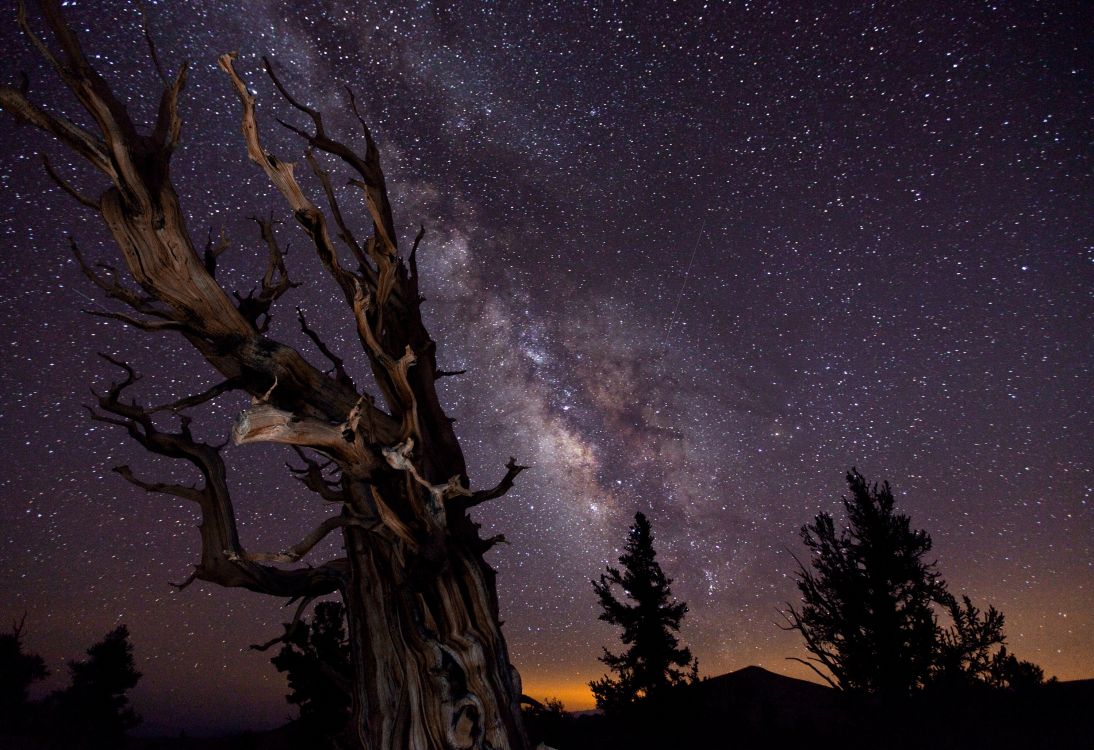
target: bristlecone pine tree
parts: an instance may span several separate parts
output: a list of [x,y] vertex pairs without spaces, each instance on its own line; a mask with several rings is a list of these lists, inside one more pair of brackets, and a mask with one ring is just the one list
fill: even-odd
[[[613,711],[660,692],[666,688],[697,677],[697,665],[687,647],[680,647],[677,635],[688,604],[673,600],[670,585],[672,581],[666,577],[656,559],[650,522],[640,511],[635,517],[624,552],[619,559],[623,570],[609,566],[593,585],[603,611],[598,618],[622,628],[621,640],[628,648],[617,656],[605,648],[600,660],[617,674],[616,678],[606,676],[590,683],[598,708]],[[612,590],[619,586],[631,603],[618,599]]]
[[926,531],[911,529],[909,517],[894,511],[895,502],[889,484],[871,486],[854,468],[846,475],[852,497],[843,500],[849,526],[838,533],[831,515],[823,512],[801,530],[802,539],[812,552],[812,570],[799,563],[798,586],[802,596],[801,609],[790,604],[784,613],[789,629],[800,631],[812,656],[808,660],[798,659],[835,687],[848,691],[891,697],[905,696],[929,680],[935,659],[938,631],[933,606],[947,597],[945,585],[932,562],[925,559],[933,544]]
[[[360,116],[364,152],[356,151],[325,129],[323,117],[287,90],[267,62],[265,71],[282,97],[309,126],[286,125],[306,142],[305,160],[321,186],[328,212],[319,209],[297,181],[292,164],[267,152],[261,140],[252,89],[234,66],[234,53],[219,57],[226,83],[239,98],[245,151],[285,201],[344,300],[346,316],[372,372],[375,393],[354,383],[340,359],[299,316],[300,326],[332,366],[326,371],[268,333],[271,306],[292,286],[271,222],[258,221],[269,265],[254,294],[232,297],[215,279],[216,259],[225,246],[210,242],[199,256],[171,180],[170,162],[182,130],[178,102],[188,75],[185,63],[172,78],[165,73],[148,34],[149,57],[163,84],[154,124],[141,130],[87,56],[55,0],[41,0],[41,11],[53,43],[36,35],[21,4],[18,21],[26,36],[84,109],[88,128],[31,102],[27,85],[0,87],[0,107],[53,136],[105,178],[106,190],[93,197],[66,182],[47,161],[48,175],[81,206],[100,215],[118,245],[135,288],[108,264],[86,262],[72,241],[72,249],[88,279],[118,306],[104,315],[140,330],[181,336],[224,380],[206,391],[151,409],[122,397],[139,376],[126,363],[111,359],[126,375],[98,397],[96,419],[121,427],[148,451],[189,462],[204,479],[200,487],[145,481],[123,465],[115,471],[140,488],[189,500],[201,507],[201,558],[190,578],[302,601],[337,591],[345,603],[352,657],[352,715],[343,745],[378,750],[526,747],[519,711],[520,683],[500,629],[494,573],[482,555],[498,538],[483,540],[467,509],[505,494],[522,468],[511,459],[499,485],[472,492],[460,446],[436,393],[436,346],[422,322],[416,252],[423,233],[419,232],[404,264],[376,144]],[[163,428],[161,418],[234,391],[248,393],[252,402],[238,417],[231,434],[238,447],[261,441],[291,445],[302,463],[295,474],[309,490],[341,509],[297,542],[277,553],[254,552],[240,544],[220,450],[194,439],[186,413],[176,431]],[[329,160],[350,173],[373,225],[370,237],[356,237],[335,198]],[[297,563],[325,536],[337,530],[344,538],[345,556],[324,563],[287,569],[269,564]]]

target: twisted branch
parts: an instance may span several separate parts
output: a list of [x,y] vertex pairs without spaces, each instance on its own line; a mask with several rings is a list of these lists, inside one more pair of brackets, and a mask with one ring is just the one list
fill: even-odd
[[[132,438],[153,453],[187,461],[199,470],[204,482],[199,486],[147,482],[137,478],[128,466],[119,466],[115,470],[122,478],[146,491],[172,495],[198,504],[201,511],[201,559],[191,576],[177,587],[182,588],[199,579],[230,587],[241,587],[262,593],[280,596],[318,596],[337,590],[349,572],[345,559],[329,561],[318,567],[282,570],[248,559],[239,541],[233,506],[227,485],[226,470],[218,449],[195,440],[189,430],[188,420],[184,419],[181,431],[174,433],[161,431],[154,424],[151,411],[140,406],[135,401],[123,402],[121,398],[127,388],[141,378],[128,364],[103,354],[104,359],[124,370],[125,379],[112,382],[106,393],[97,397],[98,410],[91,410],[95,419],[126,428]],[[310,535],[288,551],[304,555],[313,545]]]
[[301,559],[327,536],[336,529],[349,526],[371,527],[359,518],[348,513],[328,518],[298,542],[285,550],[276,553],[254,552],[243,552],[225,551],[229,559],[234,561],[243,560],[257,562],[293,563]]
[[471,508],[483,502],[504,496],[513,486],[515,478],[528,467],[516,464],[515,458],[510,457],[506,465],[506,473],[500,482],[494,487],[488,490],[482,490],[472,493],[465,503],[465,508]]

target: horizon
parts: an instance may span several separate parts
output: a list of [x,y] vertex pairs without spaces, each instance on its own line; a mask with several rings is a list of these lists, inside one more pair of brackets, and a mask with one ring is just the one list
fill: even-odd
[[[322,110],[333,133],[357,132],[342,89],[351,83],[379,145],[404,249],[421,221],[424,312],[443,369],[469,371],[437,389],[455,424],[474,489],[497,483],[509,456],[529,466],[504,499],[471,510],[486,537],[504,533],[509,543],[491,549],[508,648],[529,696],[579,702],[605,670],[595,657],[618,642],[617,630],[599,621],[591,581],[616,560],[635,510],[650,516],[659,560],[688,612],[681,633],[709,676],[753,665],[817,683],[809,669],[783,659],[805,653],[798,635],[779,630],[777,609],[794,600],[798,529],[824,510],[841,519],[845,471],[855,465],[872,482],[891,481],[899,510],[932,536],[939,569],[953,592],[1004,612],[1009,651],[1065,681],[1094,678],[1094,511],[1090,508],[1092,424],[1090,77],[1079,10],[1062,3],[1031,7],[831,9],[815,13],[793,3],[587,8],[392,5],[367,11],[354,2],[207,2],[152,3],[148,21],[165,67],[193,64],[182,107],[183,137],[171,166],[195,242],[224,231],[233,243],[218,267],[227,289],[251,289],[265,264],[251,216],[274,215],[292,280],[306,282],[274,304],[272,330],[318,363],[293,314],[299,305],[359,380],[367,369],[317,262],[288,212],[245,154],[234,95],[215,58],[232,49],[253,86],[269,151],[299,163],[302,147],[273,117],[299,122],[257,71],[267,53],[291,88]],[[145,376],[134,390],[144,403],[164,403],[209,387],[216,375],[176,337],[143,334],[80,311],[110,309],[66,249],[70,233],[91,261],[117,261],[118,253],[97,219],[48,182],[35,155],[40,151],[90,194],[102,185],[46,138],[2,113],[0,294],[8,352],[0,368],[0,445],[10,464],[0,484],[1,568],[8,619],[28,612],[26,643],[63,683],[65,663],[119,623],[129,624],[143,678],[132,696],[148,725],[196,733],[243,716],[269,727],[289,712],[282,675],[249,645],[274,638],[293,613],[282,601],[201,583],[177,592],[199,555],[194,510],[177,500],[142,493],[109,470],[127,463],[146,481],[190,481],[194,477],[88,417],[82,406],[116,374],[95,353],[123,356]],[[224,449],[243,542],[251,550],[282,549],[327,513],[281,466],[294,455],[267,444]],[[156,85],[135,7],[96,0],[64,8],[106,79],[147,119]],[[60,113],[74,107],[10,18],[0,23],[1,84],[29,72],[31,98]],[[196,410],[195,435],[219,443],[247,401],[236,394]],[[330,537],[304,560],[317,563],[341,549]]]

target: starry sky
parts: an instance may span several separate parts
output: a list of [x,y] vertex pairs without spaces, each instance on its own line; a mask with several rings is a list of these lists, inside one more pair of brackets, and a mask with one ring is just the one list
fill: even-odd
[[[708,676],[753,664],[804,678],[799,638],[776,627],[780,605],[793,598],[797,530],[820,510],[837,511],[848,466],[893,484],[900,507],[933,536],[939,566],[954,591],[1003,610],[1012,651],[1066,680],[1094,676],[1094,511],[1091,507],[1092,276],[1090,8],[1078,3],[833,3],[749,2],[723,3],[402,3],[219,0],[146,3],[164,65],[193,61],[173,173],[196,243],[221,232],[233,242],[217,274],[228,289],[250,290],[262,273],[265,252],[250,216],[274,214],[293,278],[304,283],[275,306],[271,334],[321,361],[295,324],[295,305],[359,375],[365,370],[346,311],[266,177],[245,158],[237,102],[215,56],[231,49],[256,93],[266,146],[284,159],[301,159],[302,145],[272,120],[294,117],[260,74],[259,55],[271,55],[284,80],[348,139],[355,131],[343,87],[353,86],[379,141],[401,232],[428,226],[421,258],[425,312],[443,368],[469,370],[441,386],[477,486],[493,485],[510,455],[531,466],[508,497],[472,511],[487,535],[503,533],[511,543],[493,549],[506,635],[528,693],[587,708],[601,646],[618,643],[614,629],[599,621],[590,580],[618,556],[635,510],[650,515],[662,565],[691,609],[681,632]],[[283,679],[250,644],[273,638],[290,615],[281,601],[200,584],[175,592],[197,558],[196,511],[166,497],[143,494],[109,471],[127,462],[145,479],[192,479],[184,467],[145,455],[114,428],[89,421],[82,405],[115,374],[95,352],[126,358],[146,375],[136,390],[144,403],[163,403],[212,385],[218,377],[180,339],[133,331],[81,311],[109,309],[66,251],[70,232],[91,259],[118,261],[98,218],[63,195],[42,174],[39,151],[92,194],[102,182],[46,138],[0,118],[0,307],[3,311],[0,399],[0,618],[27,615],[27,646],[45,656],[61,686],[65,663],[118,623],[129,624],[143,678],[133,697],[150,733],[271,727],[290,717]],[[243,543],[250,549],[280,550],[330,512],[283,469],[289,453],[271,445],[226,448]],[[79,1],[66,9],[98,67],[146,122],[159,94],[133,2]],[[30,73],[32,99],[76,117],[75,106],[30,51],[6,10],[0,32],[3,81]],[[210,441],[224,439],[245,398],[236,393],[198,411],[195,431]],[[314,561],[339,552],[333,539]]]

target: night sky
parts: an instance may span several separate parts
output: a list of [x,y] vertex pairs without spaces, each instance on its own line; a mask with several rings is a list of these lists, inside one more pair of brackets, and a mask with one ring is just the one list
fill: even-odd
[[[1091,507],[1092,276],[1090,8],[1078,3],[830,3],[821,15],[804,3],[410,3],[217,1],[147,3],[164,65],[193,61],[173,171],[196,244],[222,231],[233,243],[217,276],[228,289],[252,289],[266,257],[251,216],[274,214],[297,288],[275,306],[271,334],[322,361],[296,327],[295,305],[360,375],[366,367],[344,305],[266,177],[245,157],[236,98],[215,56],[239,49],[238,68],[257,92],[264,140],[275,155],[301,161],[302,144],[273,121],[274,114],[302,124],[260,73],[258,55],[271,54],[287,85],[327,115],[329,129],[349,139],[355,131],[343,88],[352,85],[379,140],[405,248],[419,221],[429,230],[420,255],[427,317],[442,368],[470,371],[441,383],[477,488],[495,484],[509,455],[531,466],[506,498],[472,511],[486,535],[503,533],[511,543],[493,549],[506,636],[528,693],[587,708],[601,646],[618,644],[615,630],[600,621],[590,580],[617,557],[635,510],[651,516],[660,562],[691,609],[681,633],[708,676],[753,664],[805,678],[800,637],[779,630],[777,609],[793,598],[797,530],[821,510],[837,511],[848,466],[893,484],[899,507],[933,535],[938,563],[952,590],[1004,611],[1011,650],[1064,680],[1094,676],[1094,511]],[[145,374],[137,391],[144,403],[163,403],[217,383],[217,376],[179,337],[141,333],[80,311],[112,309],[80,274],[65,245],[71,232],[89,257],[121,263],[97,218],[51,185],[37,160],[41,150],[90,193],[103,183],[43,136],[3,115],[0,119],[0,308],[3,312],[0,400],[0,619],[27,615],[27,647],[44,655],[62,686],[65,663],[120,622],[129,624],[143,678],[133,698],[149,733],[275,726],[291,716],[282,676],[250,644],[271,639],[290,616],[282,601],[204,584],[174,591],[198,557],[195,508],[130,487],[109,469],[129,462],[143,479],[194,479],[183,466],[147,456],[115,428],[91,422],[82,406],[116,374],[95,353],[124,357]],[[331,511],[284,471],[292,452],[271,445],[226,448],[244,546],[280,550]],[[101,70],[146,122],[159,92],[131,2],[68,2],[68,12]],[[32,99],[75,116],[76,107],[19,35],[10,10],[0,27],[3,82],[29,71]],[[247,399],[235,393],[198,412],[195,431],[221,441]],[[334,538],[308,559],[319,562],[339,552]]]

